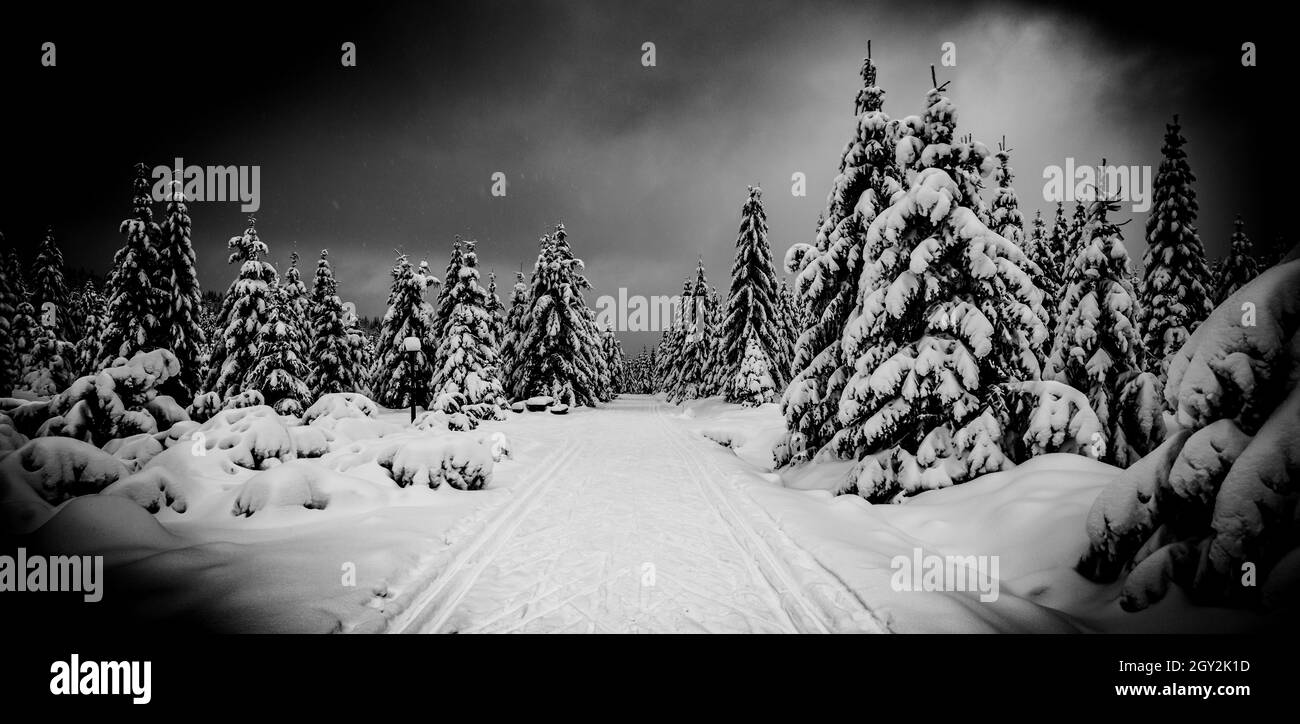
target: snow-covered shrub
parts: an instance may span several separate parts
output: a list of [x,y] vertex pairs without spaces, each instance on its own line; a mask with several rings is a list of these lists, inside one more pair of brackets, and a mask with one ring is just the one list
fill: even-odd
[[201,434],[209,450],[221,451],[237,466],[252,469],[261,469],[296,457],[296,450],[292,436],[282,417],[271,408],[263,406],[224,410],[202,425],[194,434]]
[[18,432],[13,421],[7,414],[0,412],[0,458],[12,452],[28,442],[28,437]]
[[483,439],[464,433],[455,432],[428,438],[406,440],[380,453],[376,461],[401,488],[414,484],[437,488],[444,482],[452,487],[463,490],[478,490],[491,481],[494,464],[493,446]]
[[127,476],[104,488],[101,494],[123,497],[133,501],[150,512],[155,514],[165,508],[170,508],[178,513],[184,513],[188,509],[190,488],[194,485],[193,481],[187,481],[166,466],[153,466]]
[[296,456],[300,458],[310,458],[321,457],[329,452],[333,436],[329,431],[319,426],[300,425],[287,427],[293,442]]
[[206,392],[195,397],[187,410],[189,418],[199,422],[205,422],[218,412],[223,409],[223,403],[219,395],[215,392]]
[[266,471],[261,472],[248,479],[240,488],[230,514],[237,516],[250,516],[260,510],[270,507],[299,506],[311,509],[325,509],[329,502],[329,495],[320,484],[320,477],[325,473],[320,467],[297,461],[293,461]]
[[518,401],[513,403],[512,403],[510,408],[512,412],[518,413],[522,413],[526,411],[526,404],[522,401]]
[[1300,262],[1293,261],[1269,270],[1229,297],[1201,324],[1171,360],[1165,395],[1181,429],[1159,448],[1120,475],[1096,500],[1088,518],[1089,548],[1077,567],[1086,577],[1102,582],[1124,578],[1121,604],[1130,611],[1158,602],[1172,583],[1184,587],[1194,600],[1215,605],[1259,605],[1278,599],[1268,593],[1294,588],[1300,569],[1279,564],[1297,549],[1300,533],[1296,502],[1300,499],[1300,343]]
[[224,401],[222,408],[224,410],[235,410],[261,406],[265,404],[264,398],[260,392],[256,390],[247,390],[231,396]]
[[98,492],[107,485],[125,476],[128,470],[120,460],[88,443],[69,438],[43,437],[34,439],[0,460],[0,477],[8,482],[25,482],[46,501],[56,504],[72,497]]
[[146,433],[141,433],[124,438],[115,438],[104,445],[103,450],[123,462],[129,472],[133,473],[143,469],[153,457],[164,450],[164,446],[157,436]]
[[358,393],[348,392],[324,394],[302,414],[302,423],[309,424],[320,418],[326,417],[334,419],[357,418],[366,418],[375,417],[378,411],[378,406],[367,397]]
[[1100,422],[1083,393],[1068,385],[1054,381],[1035,381],[1003,384],[1000,391],[1005,392],[1003,426],[1010,430],[1024,431],[1019,437],[1009,436],[1004,445],[1008,455],[1018,464],[1038,455],[1059,452],[1074,453],[1096,458],[1104,455],[1106,440]]
[[179,405],[171,395],[157,395],[147,404],[145,409],[154,417],[159,430],[167,430],[178,422],[189,421],[190,417],[185,408]]
[[555,415],[567,415],[570,409],[570,406],[566,404],[561,403],[550,406],[547,411]]
[[436,409],[432,409],[420,414],[413,423],[413,427],[418,430],[449,431],[468,431],[476,429],[480,423],[477,419],[460,412],[448,413]]
[[[148,352],[139,352],[129,360],[117,358],[112,365],[96,374],[78,378],[68,389],[54,397],[49,404],[52,415],[41,427],[40,434],[73,438],[101,445],[115,438],[126,437],[140,433],[158,432],[159,424],[147,408],[157,398],[157,386],[179,372],[179,364],[170,351],[159,349]],[[176,412],[164,404],[157,409],[172,414]]]
[[50,400],[38,400],[36,401],[23,401],[18,405],[10,409],[6,412],[18,432],[30,438],[38,435],[41,428],[50,417]]

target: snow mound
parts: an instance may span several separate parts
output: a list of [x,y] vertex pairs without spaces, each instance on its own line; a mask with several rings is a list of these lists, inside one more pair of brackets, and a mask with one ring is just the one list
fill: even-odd
[[374,418],[377,414],[379,409],[377,405],[367,397],[358,393],[330,393],[322,396],[303,413],[302,420],[304,424],[309,424],[321,418],[329,418],[335,420],[354,418]]
[[201,426],[193,435],[201,435],[207,450],[223,452],[235,464],[252,470],[271,466],[297,456],[293,438],[283,418],[270,407],[261,405],[252,407],[223,410]]
[[15,484],[26,484],[48,502],[58,504],[70,498],[96,492],[126,475],[128,471],[124,463],[111,455],[87,443],[69,438],[46,437],[34,439],[0,460],[0,477],[6,489]]
[[465,490],[479,490],[491,481],[495,461],[493,447],[482,438],[461,432],[454,432],[434,437],[422,437],[395,445],[377,455],[376,461],[401,488],[410,485],[425,485],[436,489],[444,482],[454,488]]
[[143,433],[124,438],[117,438],[110,441],[103,447],[103,451],[112,455],[126,465],[128,472],[133,473],[142,469],[155,456],[164,450],[164,446],[157,435]]

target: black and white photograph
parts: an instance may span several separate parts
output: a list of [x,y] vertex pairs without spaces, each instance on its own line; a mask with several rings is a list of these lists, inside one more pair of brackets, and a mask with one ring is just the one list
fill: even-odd
[[[326,634],[365,634],[367,658],[421,650],[509,680],[514,658],[542,670],[568,638],[481,637],[409,648],[377,634],[594,634],[614,650],[638,633],[676,642],[672,662],[706,655],[783,687],[809,675],[907,688],[971,658],[1031,657],[1057,692],[1121,708],[1126,700],[1285,697],[1279,665],[1231,648],[1266,641],[1279,657],[1300,627],[1300,267],[1289,170],[1292,98],[1286,11],[1268,6],[843,0],[488,0],[354,4],[36,6],[3,10],[0,205],[0,624],[6,632],[4,692],[46,703],[173,705],[189,656],[218,668],[205,646],[289,656],[299,671],[336,653]],[[876,669],[898,645],[836,636],[815,655],[801,635],[756,640],[747,634],[901,634],[928,647],[889,676]],[[1087,686],[1050,667],[1059,658],[1091,677]]]

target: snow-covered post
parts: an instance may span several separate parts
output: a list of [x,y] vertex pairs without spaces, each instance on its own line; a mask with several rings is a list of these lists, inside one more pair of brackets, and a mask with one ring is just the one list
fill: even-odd
[[411,405],[410,411],[411,423],[414,424],[416,417],[416,379],[415,370],[421,348],[421,340],[414,336],[408,336],[403,341],[403,347],[409,359],[408,369],[409,373],[408,391]]

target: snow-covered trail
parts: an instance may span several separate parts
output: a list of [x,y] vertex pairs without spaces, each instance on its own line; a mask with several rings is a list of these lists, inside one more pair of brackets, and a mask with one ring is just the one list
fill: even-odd
[[551,418],[558,445],[530,478],[516,485],[513,499],[485,523],[480,533],[460,545],[451,562],[390,621],[389,632],[780,632],[885,631],[884,627],[837,579],[789,540],[735,482],[738,476],[754,476],[754,470],[726,450],[686,430],[681,421],[666,415],[667,407],[653,398],[633,396],[619,399],[594,414]]

